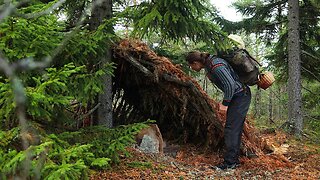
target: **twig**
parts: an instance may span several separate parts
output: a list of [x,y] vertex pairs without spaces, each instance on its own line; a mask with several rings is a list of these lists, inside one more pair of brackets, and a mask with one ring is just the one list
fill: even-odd
[[11,15],[11,13],[15,11],[17,7],[21,6],[22,5],[27,2],[29,1],[27,0],[22,0],[22,1],[15,5],[10,2],[10,3],[5,2],[4,4],[0,6],[1,10],[3,10],[1,14],[0,15],[0,23],[7,17]]
[[182,86],[189,87],[193,86],[192,85],[192,83],[190,81],[186,82],[184,82],[177,78],[166,73],[161,76],[166,80],[170,82],[173,82]]
[[278,127],[277,129],[282,129],[286,127],[290,127],[288,128],[293,129],[293,124],[294,123],[287,121],[285,122]]
[[310,74],[319,82],[320,82],[320,79],[313,73],[304,67],[302,65],[301,68]]
[[175,166],[175,167],[179,169],[179,171],[182,171],[182,169],[173,161],[170,163]]
[[299,129],[295,128],[294,123],[287,121],[286,122],[279,126],[278,129],[281,129],[285,127],[286,126],[288,126],[289,130],[291,130],[291,133],[294,131],[292,130],[299,131],[301,135],[309,139],[311,139],[304,131]]
[[153,73],[151,72],[145,67],[139,63],[136,59],[129,55],[127,55],[125,59],[130,63],[137,68],[147,76],[153,76]]
[[319,96],[320,94],[317,94],[306,88],[307,87],[302,86],[302,88],[314,95]]
[[36,13],[23,14],[17,13],[17,16],[22,17],[28,19],[35,18],[45,15],[49,14],[55,9],[61,6],[66,0],[61,0],[57,2],[51,6],[52,7],[46,9],[46,10]]
[[[7,60],[3,58],[1,52],[0,55],[0,70],[2,70],[9,79],[14,93],[14,99],[16,106],[16,113],[18,117],[19,123],[21,127],[21,131],[20,133],[22,141],[23,150],[27,150],[29,146],[29,143],[26,136],[27,132],[27,128],[26,109],[25,105],[26,107],[25,101],[26,103],[26,97],[23,85],[10,66]],[[26,167],[22,170],[22,174],[24,175],[28,174],[29,168],[30,170],[31,160],[31,153],[30,151],[26,151],[26,159],[24,162],[24,167]]]
[[305,114],[302,115],[305,117],[307,117],[315,120],[320,121],[320,119],[318,119],[309,115]]
[[311,54],[306,51],[302,50],[302,53],[307,55],[316,60],[320,61],[320,59],[317,57]]
[[88,112],[77,119],[77,123],[79,121],[81,121],[85,118],[92,114],[101,104],[102,103],[98,103],[95,107],[88,111]]

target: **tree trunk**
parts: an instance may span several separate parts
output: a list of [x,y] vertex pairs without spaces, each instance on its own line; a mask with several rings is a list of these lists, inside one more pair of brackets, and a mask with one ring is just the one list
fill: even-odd
[[277,107],[277,114],[276,119],[280,121],[281,119],[282,121],[282,112],[284,111],[283,106],[281,100],[283,95],[281,94],[283,94],[281,90],[281,86],[277,86],[277,89],[278,93],[277,91],[278,96]]
[[273,98],[271,88],[269,90],[269,124],[272,124],[273,122],[273,113],[274,115],[273,110]]
[[[100,125],[104,125],[108,127],[112,127],[113,125],[112,106],[112,77],[109,75],[105,75],[102,77],[103,87],[103,92],[99,95],[98,100],[99,108],[98,106],[97,115],[97,124]],[[92,14],[90,21],[90,30],[96,30],[102,23],[104,19],[110,19],[112,16],[112,0],[94,0],[93,3]],[[102,69],[106,63],[111,63],[111,48],[109,47],[104,47],[106,48],[106,52],[104,57],[100,60],[101,62],[100,65]]]
[[[261,104],[260,106],[261,98],[261,91],[260,89],[256,89],[254,99],[254,117],[255,119],[260,118],[261,114]],[[258,42],[254,47],[253,51],[254,49],[254,56],[255,56],[257,60],[261,62],[260,56],[259,51],[260,53],[259,47],[261,47],[261,45],[259,41],[257,41],[259,37],[258,38],[258,34],[256,34],[255,37],[255,41]]]
[[261,115],[261,109],[260,105],[261,97],[261,91],[259,90],[257,90],[255,94],[254,103],[254,117],[256,120],[257,116],[259,119]]
[[289,20],[288,27],[289,28],[288,35],[288,64],[289,70],[288,68],[289,78],[288,85],[289,105],[288,114],[289,122],[293,123],[295,128],[295,135],[300,136],[303,125],[302,107],[301,84],[301,65],[300,50],[300,46],[299,19],[299,0],[288,0],[288,22]]

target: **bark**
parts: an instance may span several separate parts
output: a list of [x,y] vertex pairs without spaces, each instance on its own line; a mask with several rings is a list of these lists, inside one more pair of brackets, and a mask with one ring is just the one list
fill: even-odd
[[277,86],[277,95],[279,96],[277,103],[278,101],[277,106],[277,120],[282,120],[282,113],[284,112],[284,108],[283,110],[281,99],[282,95],[281,86]]
[[[254,97],[254,115],[253,113],[254,118],[260,118],[261,114],[261,90],[259,89],[257,89]],[[254,48],[254,55],[258,61],[259,59],[260,61],[260,55],[259,44],[257,44]],[[258,39],[258,34],[256,34],[255,39]]]
[[254,118],[257,118],[258,116],[258,119],[261,115],[261,102],[260,104],[261,100],[261,91],[259,90],[257,90],[255,94],[254,103]]
[[299,0],[288,0],[288,22],[289,20],[288,27],[288,64],[289,70],[288,68],[289,78],[288,85],[289,105],[288,114],[289,122],[295,123],[295,134],[300,137],[303,125],[302,107],[301,84],[301,65],[300,48],[299,17]]
[[[100,125],[104,125],[108,127],[112,127],[113,125],[112,106],[112,77],[109,75],[105,75],[102,77],[103,87],[103,93],[100,94],[98,98],[98,103],[101,105],[98,107],[97,114],[97,124]],[[93,3],[92,13],[91,16],[89,29],[93,31],[97,29],[102,23],[104,19],[110,19],[112,16],[112,0],[94,0]],[[100,65],[102,69],[106,63],[111,63],[111,51],[110,47],[106,47],[105,46],[106,50],[105,56],[101,59],[100,60],[101,62]]]
[[270,124],[274,123],[273,118],[273,113],[274,115],[273,108],[273,97],[272,93],[273,95],[271,88],[269,88],[269,124]]

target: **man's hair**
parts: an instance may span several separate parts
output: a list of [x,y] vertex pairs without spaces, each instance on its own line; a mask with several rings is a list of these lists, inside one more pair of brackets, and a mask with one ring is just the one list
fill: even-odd
[[186,61],[190,64],[191,64],[196,61],[202,63],[204,63],[207,58],[208,58],[210,54],[205,52],[196,51],[193,51],[189,52],[186,56]]

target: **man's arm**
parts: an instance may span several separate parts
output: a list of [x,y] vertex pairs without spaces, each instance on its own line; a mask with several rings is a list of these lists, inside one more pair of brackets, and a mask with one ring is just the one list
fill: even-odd
[[211,70],[211,73],[221,82],[224,94],[224,98],[222,103],[224,106],[228,106],[234,94],[236,87],[236,83],[230,72],[223,63],[215,65]]

